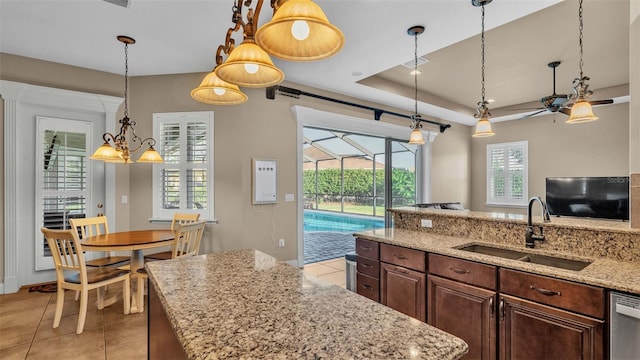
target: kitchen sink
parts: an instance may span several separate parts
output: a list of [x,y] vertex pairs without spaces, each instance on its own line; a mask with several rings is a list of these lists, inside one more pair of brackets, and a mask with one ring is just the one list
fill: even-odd
[[521,251],[476,244],[463,246],[458,248],[460,250],[486,255],[515,260],[569,270],[579,271],[591,264],[591,261],[577,260],[563,258],[552,256],[529,253]]

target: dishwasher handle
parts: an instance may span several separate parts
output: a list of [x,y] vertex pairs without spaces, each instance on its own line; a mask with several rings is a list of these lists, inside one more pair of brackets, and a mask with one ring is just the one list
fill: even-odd
[[615,305],[615,311],[616,313],[632,317],[633,318],[640,319],[640,309],[625,305],[617,303]]

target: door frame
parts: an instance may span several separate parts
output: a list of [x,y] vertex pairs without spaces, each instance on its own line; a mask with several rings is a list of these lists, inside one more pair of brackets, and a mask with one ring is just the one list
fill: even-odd
[[[303,127],[308,126],[332,130],[345,131],[359,134],[393,138],[401,140],[410,138],[410,127],[335,113],[294,105],[291,109],[296,119],[297,125],[297,253],[297,259],[288,261],[292,265],[300,267],[304,265],[304,243],[303,192]],[[427,202],[430,198],[430,179],[428,175],[431,161],[431,145],[439,132],[421,129],[425,143],[420,148],[418,159],[422,163],[421,172],[422,180],[416,186],[416,191],[421,197],[421,202]]]
[[[24,238],[20,233],[32,234],[30,225],[26,231],[20,231],[18,222],[19,218],[18,209],[19,205],[30,207],[33,215],[33,203],[25,204],[20,202],[19,185],[21,173],[18,169],[27,168],[33,170],[34,166],[25,166],[24,159],[18,153],[19,144],[30,139],[19,139],[19,126],[20,122],[35,123],[35,119],[26,114],[35,110],[41,116],[59,117],[61,111],[69,113],[70,118],[81,118],[81,114],[89,113],[103,117],[105,132],[116,132],[116,113],[124,98],[73,91],[2,80],[0,80],[0,94],[4,101],[4,193],[5,197],[4,212],[4,278],[0,288],[0,294],[16,293],[22,285],[18,262],[27,260],[20,258],[21,243],[17,240]],[[116,177],[114,165],[108,165],[104,167],[105,185],[105,211],[115,227],[115,191]],[[38,274],[38,280],[50,281],[55,279],[55,271],[49,270]],[[35,138],[35,133],[31,135]]]

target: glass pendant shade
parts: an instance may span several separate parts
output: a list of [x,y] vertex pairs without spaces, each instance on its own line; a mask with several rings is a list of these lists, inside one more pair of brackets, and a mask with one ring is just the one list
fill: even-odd
[[220,105],[234,105],[241,104],[247,101],[248,97],[240,90],[238,86],[228,83],[220,79],[216,74],[214,70],[205,76],[205,77],[199,86],[191,91],[191,97],[196,101],[207,104]]
[[425,142],[423,138],[421,130],[417,129],[413,129],[410,135],[409,144],[424,144]]
[[163,160],[159,153],[152,147],[154,146],[150,146],[140,157],[137,161],[137,162],[150,163],[163,163]]
[[487,137],[495,135],[496,134],[492,131],[491,124],[488,118],[484,117],[482,117],[482,118],[478,120],[474,134],[471,136],[476,137]]
[[227,59],[223,64],[217,66],[215,73],[221,80],[238,86],[254,88],[268,87],[278,84],[284,80],[284,73],[273,64],[268,54],[255,43],[253,39],[248,38],[244,40],[242,44],[232,50]]
[[576,124],[589,122],[594,121],[598,119],[593,113],[591,104],[587,100],[581,99],[583,100],[577,100],[575,104],[571,107],[571,111],[570,116],[566,121],[566,123],[571,124]]
[[115,148],[114,148],[107,142],[106,142],[98,148],[90,157],[90,159],[95,160],[101,160],[105,161],[110,160],[114,160],[120,158],[120,156]]
[[281,59],[292,61],[314,61],[332,56],[342,49],[345,41],[343,33],[335,26],[330,23],[321,8],[311,0],[288,0],[282,4],[274,14],[272,19],[257,30],[255,37],[257,44],[268,53]]

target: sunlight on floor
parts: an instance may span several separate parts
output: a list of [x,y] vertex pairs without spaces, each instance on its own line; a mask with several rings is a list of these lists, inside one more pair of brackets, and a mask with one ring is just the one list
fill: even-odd
[[310,264],[306,264],[302,270],[306,273],[317,277],[333,284],[346,288],[346,263],[344,257],[342,257]]

